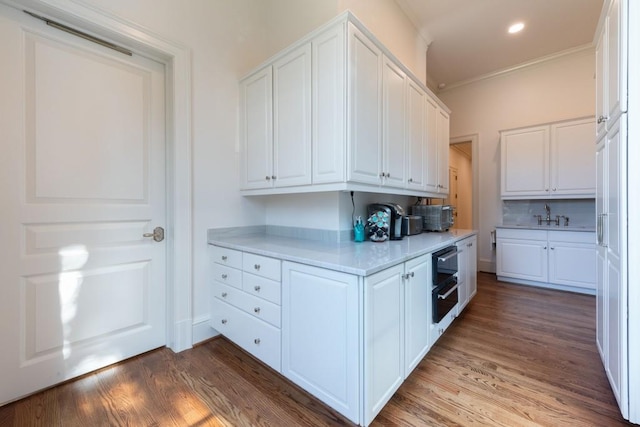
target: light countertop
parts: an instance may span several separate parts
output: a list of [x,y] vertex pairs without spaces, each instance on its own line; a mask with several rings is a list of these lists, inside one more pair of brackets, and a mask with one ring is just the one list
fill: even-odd
[[554,224],[549,225],[525,224],[501,224],[496,226],[496,228],[526,229],[535,230],[563,231],[586,232],[595,232],[595,226],[582,226],[578,225],[562,226],[563,225],[557,226]]
[[262,233],[232,236],[216,235],[214,230],[210,230],[208,244],[256,254],[362,276],[370,275],[424,254],[430,253],[478,233],[474,230],[452,230],[448,232],[431,232],[410,236],[405,236],[402,240],[377,243],[368,241],[357,243],[352,241],[336,242],[330,242],[269,235]]

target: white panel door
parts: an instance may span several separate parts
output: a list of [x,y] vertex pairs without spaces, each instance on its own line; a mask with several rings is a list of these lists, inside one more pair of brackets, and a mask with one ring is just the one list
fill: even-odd
[[438,164],[438,193],[447,195],[449,192],[449,150],[450,128],[450,121],[449,114],[438,108],[437,123]]
[[434,193],[438,191],[438,135],[437,130],[439,110],[437,103],[431,98],[427,96],[426,103],[426,116],[427,128],[426,145],[427,153],[426,176],[426,188],[428,192]]
[[426,187],[427,153],[427,137],[426,133],[427,129],[426,94],[421,88],[410,79],[408,79],[407,90],[407,105],[406,116],[407,138],[407,156],[406,160],[407,168],[407,188],[425,191]]
[[424,255],[407,262],[405,267],[406,273],[404,282],[405,334],[405,357],[404,378],[406,379],[423,358],[429,349],[431,340],[429,334],[432,322],[431,289],[432,280],[431,271],[431,255]]
[[593,153],[593,140],[595,132],[595,124],[592,118],[582,120],[559,123],[551,126],[550,160],[550,194],[555,196],[566,195],[592,197],[595,193],[596,184],[594,175],[595,167],[595,157]]
[[0,148],[0,198],[4,206],[0,212],[0,341],[3,347],[0,362],[0,404],[165,344],[165,243],[142,237],[157,226],[165,227],[164,66],[138,56],[129,57],[53,29],[23,13],[2,7],[0,11],[0,51],[3,61],[0,89]]
[[382,171],[384,175],[383,182],[385,186],[405,188],[405,123],[406,93],[405,89],[407,77],[403,71],[389,59],[384,56],[383,63],[382,81],[383,95],[382,108],[383,112],[382,127],[383,131],[382,148],[383,152],[382,156],[383,166]]
[[511,197],[548,195],[549,185],[549,126],[544,126],[503,132],[501,136],[501,197]]

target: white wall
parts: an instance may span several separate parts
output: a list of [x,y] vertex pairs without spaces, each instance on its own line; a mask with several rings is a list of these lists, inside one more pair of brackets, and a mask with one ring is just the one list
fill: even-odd
[[[472,229],[472,179],[473,179],[471,159],[452,147],[450,150],[449,162],[450,166],[457,169],[458,178],[457,187],[457,199],[456,203],[457,209],[457,214],[453,228],[462,229]],[[450,188],[452,187],[450,183]]]
[[587,50],[507,74],[444,91],[438,95],[451,110],[451,138],[479,133],[479,264],[483,271],[495,271],[495,250],[490,244],[490,232],[502,219],[502,208],[499,194],[500,166],[499,130],[595,114],[595,59],[593,50]]

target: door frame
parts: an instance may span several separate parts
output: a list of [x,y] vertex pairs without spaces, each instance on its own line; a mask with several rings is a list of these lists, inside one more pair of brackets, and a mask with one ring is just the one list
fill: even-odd
[[4,4],[20,10],[27,10],[56,20],[75,28],[127,47],[134,52],[153,59],[165,65],[166,129],[166,143],[167,235],[167,257],[166,276],[167,280],[166,311],[167,316],[166,345],[175,352],[191,348],[193,343],[193,320],[191,295],[193,286],[192,261],[192,191],[191,78],[191,51],[186,46],[159,36],[146,28],[101,10],[69,0],[0,0]]

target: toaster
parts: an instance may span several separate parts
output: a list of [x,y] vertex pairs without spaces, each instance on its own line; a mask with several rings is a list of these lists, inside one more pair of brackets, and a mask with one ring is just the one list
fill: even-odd
[[409,215],[407,216],[403,216],[402,221],[402,235],[409,236],[422,233],[423,227],[423,217],[418,215]]
[[410,214],[415,215],[419,215],[423,217],[423,231],[448,231],[450,227],[452,227],[454,223],[454,214],[453,216],[454,207],[450,205],[415,205],[410,207]]

